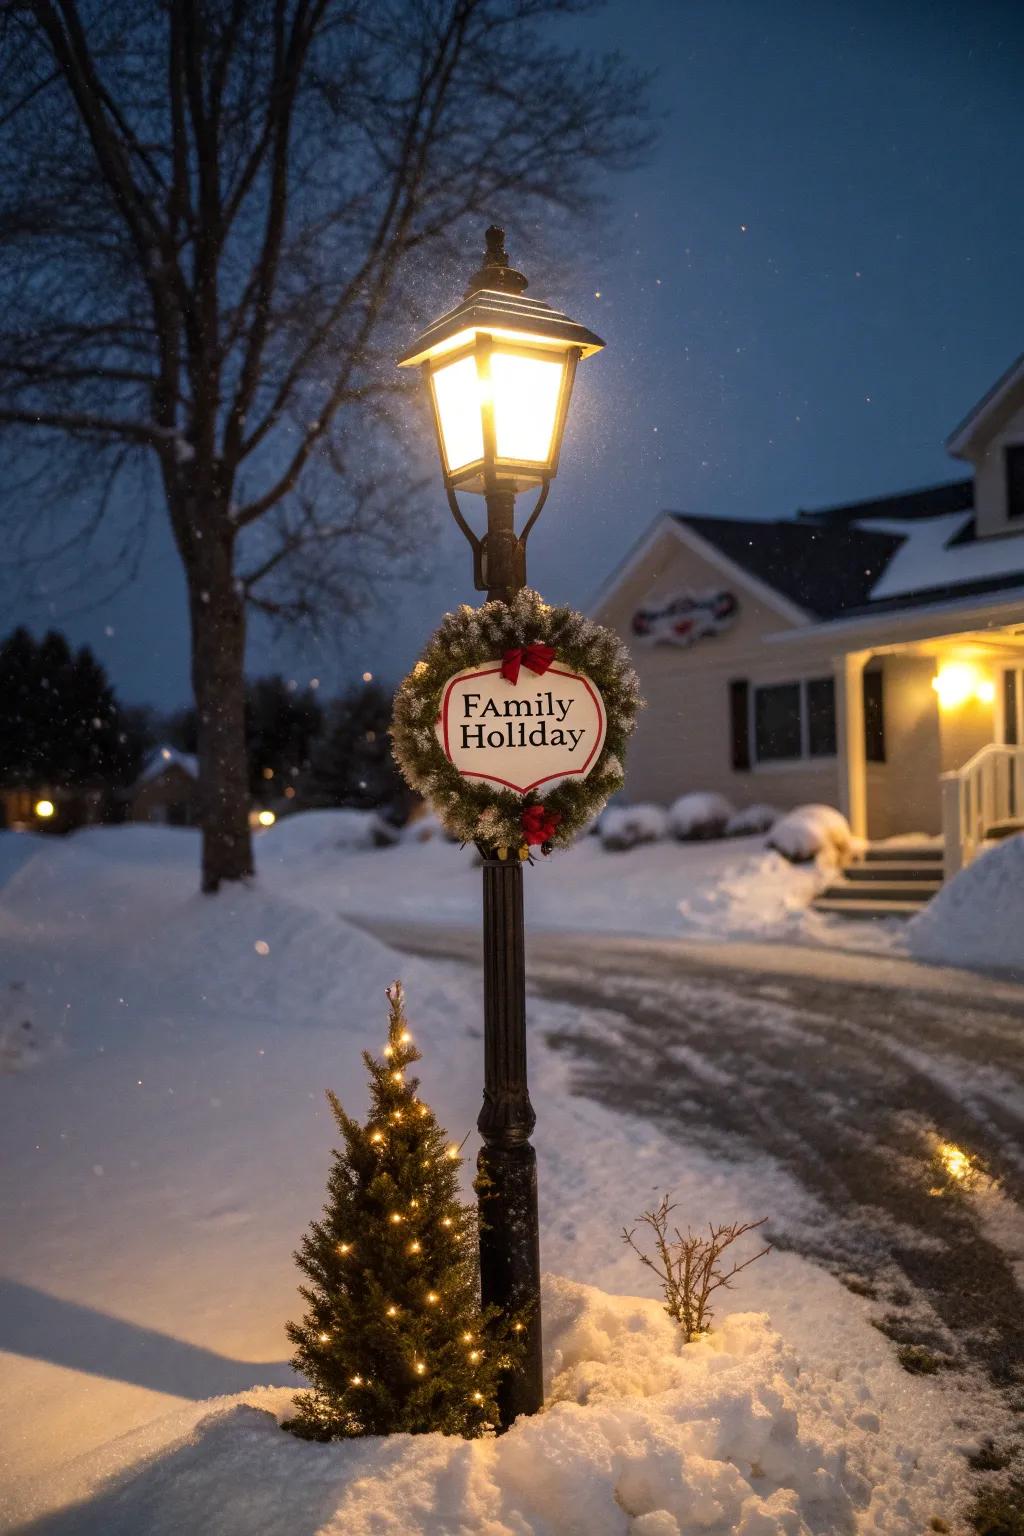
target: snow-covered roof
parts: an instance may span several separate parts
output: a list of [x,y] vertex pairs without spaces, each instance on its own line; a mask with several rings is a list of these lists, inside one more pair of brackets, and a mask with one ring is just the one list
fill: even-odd
[[182,752],[170,745],[162,745],[152,751],[146,761],[138,777],[137,783],[149,782],[175,766],[192,778],[197,779],[199,775],[198,760],[196,756]]
[[908,522],[874,522],[860,526],[901,536],[901,542],[879,578],[872,586],[870,596],[872,602],[927,590],[942,589],[978,581],[1024,574],[1024,540],[975,539],[971,537],[973,516],[961,513]]
[[886,499],[800,513],[796,519],[773,520],[735,519],[673,514],[673,520],[696,532],[721,558],[724,566],[739,567],[799,606],[813,618],[828,621],[948,599],[992,594],[1024,584],[1024,535],[997,538],[977,538],[969,482],[956,482]]

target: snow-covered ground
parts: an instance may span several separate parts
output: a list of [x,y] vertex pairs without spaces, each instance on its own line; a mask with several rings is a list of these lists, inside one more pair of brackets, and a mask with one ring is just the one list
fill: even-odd
[[[570,850],[543,860],[526,884],[527,919],[532,926],[648,936],[692,935],[703,938],[812,935],[824,929],[808,919],[807,904],[834,871],[814,864],[795,865],[765,848],[763,835],[700,842],[658,841],[619,852],[604,851],[597,836],[582,839]],[[436,837],[422,844],[412,837],[401,845],[340,860],[326,822],[322,842],[311,838],[300,817],[282,821],[259,839],[261,869],[287,875],[300,851],[303,859],[302,885],[307,898],[346,916],[426,919],[463,925],[479,919],[479,877],[471,850],[461,850]]]
[[[314,1447],[279,1433],[292,1381],[282,1323],[298,1310],[292,1248],[322,1201],[332,1131],[322,1092],[331,1085],[354,1110],[366,1103],[359,1050],[384,1038],[384,984],[401,974],[421,1049],[423,1092],[458,1139],[475,1124],[482,1072],[478,978],[465,968],[397,956],[341,914],[475,921],[480,883],[467,855],[442,842],[342,854],[284,824],[259,839],[259,883],[212,899],[197,895],[195,834],[154,828],[93,830],[64,841],[0,834],[0,1064],[23,1069],[0,1077],[0,1228],[5,1235],[0,1301],[0,1528],[131,1536],[394,1532],[494,1536],[678,1536],[685,1533],[921,1532],[934,1516],[953,1522],[968,1479],[965,1453],[989,1427],[969,1398],[942,1379],[909,1376],[869,1319],[870,1304],[794,1253],[776,1251],[743,1275],[710,1340],[682,1348],[618,1232],[665,1189],[674,1191],[683,1221],[799,1218],[807,1195],[773,1159],[728,1160],[570,1093],[567,1062],[542,1036],[579,1027],[576,1011],[556,1002],[532,1002],[531,1090],[538,1112],[549,1410],[497,1440],[468,1443],[431,1436]],[[664,845],[608,856],[592,841],[529,876],[533,922],[631,933],[763,932],[797,914],[817,876],[740,839],[727,845]]]

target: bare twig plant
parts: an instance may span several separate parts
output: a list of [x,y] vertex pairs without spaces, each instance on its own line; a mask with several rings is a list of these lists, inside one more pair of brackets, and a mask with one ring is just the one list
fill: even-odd
[[646,1253],[636,1239],[636,1229],[623,1229],[622,1238],[637,1254],[643,1264],[658,1277],[666,1300],[665,1311],[681,1326],[687,1343],[710,1331],[712,1321],[711,1298],[718,1289],[730,1289],[734,1277],[770,1251],[770,1244],[741,1263],[735,1263],[727,1270],[722,1267],[723,1253],[744,1235],[761,1227],[767,1218],[754,1222],[716,1226],[709,1224],[706,1236],[688,1229],[685,1236],[674,1226],[670,1229],[670,1219],[676,1207],[666,1194],[654,1210],[644,1212],[637,1221],[650,1228],[654,1235],[655,1257]]

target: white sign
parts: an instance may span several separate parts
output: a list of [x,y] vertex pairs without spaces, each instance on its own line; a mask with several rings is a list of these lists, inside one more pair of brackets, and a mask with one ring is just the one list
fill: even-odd
[[476,778],[523,794],[536,789],[550,789],[567,778],[586,778],[596,762],[604,742],[607,720],[601,695],[590,679],[554,663],[540,676],[523,666],[514,685],[502,676],[501,660],[480,663],[453,676],[443,688],[436,732],[445,755],[463,777]]

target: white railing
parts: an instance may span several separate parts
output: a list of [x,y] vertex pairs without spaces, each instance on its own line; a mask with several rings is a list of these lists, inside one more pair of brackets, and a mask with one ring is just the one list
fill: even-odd
[[944,848],[944,874],[948,879],[973,858],[993,825],[1010,820],[1024,820],[1024,746],[989,744],[976,753],[963,767],[941,775]]

